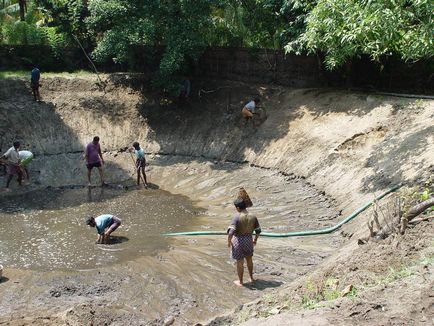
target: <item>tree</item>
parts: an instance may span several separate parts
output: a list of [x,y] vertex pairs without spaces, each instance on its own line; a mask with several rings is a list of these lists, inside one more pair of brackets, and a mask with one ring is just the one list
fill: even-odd
[[210,14],[212,0],[150,0],[146,1],[138,0],[90,0],[89,5],[90,16],[87,20],[89,28],[98,35],[96,48],[93,53],[97,60],[104,60],[111,57],[115,62],[124,62],[128,59],[130,50],[136,46],[149,46],[162,49],[162,55],[159,64],[159,74],[156,83],[174,91],[178,86],[173,80],[172,76],[185,70],[189,62],[197,60],[207,44],[206,38],[211,24]]
[[424,58],[431,58],[434,54],[434,44],[433,37],[434,23],[432,14],[434,10],[434,2],[430,0],[384,0],[380,1],[368,0],[319,0],[316,6],[308,13],[306,30],[297,41],[288,43],[286,51],[299,53],[304,50],[310,53],[324,52],[326,68],[333,69],[349,62],[354,58],[364,55],[370,56],[374,60],[379,62],[386,57],[395,55],[406,61],[414,61]]
[[42,18],[41,14],[33,1],[19,1],[12,0],[8,1],[3,1],[0,7],[0,19],[1,27],[0,40],[2,43],[15,44],[41,44],[45,43],[46,37],[46,30],[40,26],[39,27]]
[[25,21],[25,14],[27,10],[27,1],[25,0],[3,0],[0,6],[0,11],[1,15],[7,15],[10,17],[14,17],[15,19],[15,16],[19,17],[21,21]]
[[210,45],[281,49],[289,42],[297,38],[304,30],[305,25],[304,21],[306,6],[298,0],[221,0],[218,4],[214,4],[214,8],[212,12],[213,29],[209,38]]
[[71,43],[75,43],[74,36],[87,43],[92,44],[92,37],[89,35],[87,26],[85,21],[89,14],[87,5],[88,1],[86,0],[35,0],[38,5],[42,8],[44,14],[47,18],[46,21],[46,25],[54,27],[65,36],[67,42]]

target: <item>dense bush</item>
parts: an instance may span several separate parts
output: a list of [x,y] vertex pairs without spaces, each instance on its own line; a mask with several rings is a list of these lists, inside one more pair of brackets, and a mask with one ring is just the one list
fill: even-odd
[[319,0],[306,17],[306,31],[296,40],[288,44],[286,50],[299,53],[303,50],[312,53],[323,52],[326,56],[325,63],[328,68],[333,69],[349,62],[354,58],[364,55],[370,56],[372,60],[379,61],[386,57],[397,56],[407,61],[412,61],[432,57],[434,53],[434,41],[433,37],[434,25],[433,17],[434,5],[433,0],[384,0],[380,1],[366,0]]

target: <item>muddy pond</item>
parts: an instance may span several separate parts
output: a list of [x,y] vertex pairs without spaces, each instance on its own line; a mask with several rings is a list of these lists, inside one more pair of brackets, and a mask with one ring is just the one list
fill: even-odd
[[[206,320],[256,298],[304,274],[334,251],[339,244],[338,235],[303,238],[260,238],[254,256],[256,282],[240,289],[232,285],[236,275],[234,263],[230,258],[225,236],[178,237],[166,238],[160,233],[203,230],[225,230],[234,212],[232,201],[240,180],[250,180],[249,193],[256,203],[250,211],[259,217],[262,229],[268,232],[286,232],[327,227],[335,223],[338,215],[334,204],[300,180],[290,180],[272,171],[250,168],[234,168],[227,172],[231,165],[224,165],[225,169],[216,169],[208,163],[195,164],[190,175],[185,172],[186,164],[171,164],[171,169],[155,168],[152,172],[153,181],[161,188],[151,190],[119,187],[87,188],[82,186],[49,188],[11,196],[3,196],[0,200],[0,263],[6,267],[7,281],[0,285],[0,323],[24,310],[37,318],[56,315],[68,308],[68,315],[52,321],[52,325],[67,322],[74,324],[103,324],[108,320],[118,320],[119,324],[160,325],[167,319],[176,318],[175,325],[189,325]],[[86,217],[106,213],[114,214],[122,219],[122,225],[113,234],[113,243],[109,245],[96,245],[97,231],[85,225]],[[160,189],[183,190],[184,195],[173,194]]]
[[[26,194],[9,199],[3,198],[0,203],[0,256],[4,265],[10,267],[49,270],[62,269],[89,269],[135,259],[140,256],[155,255],[158,251],[168,249],[168,240],[160,235],[162,232],[185,229],[194,226],[194,217],[201,212],[187,197],[176,195],[160,190],[148,191],[144,189],[128,190],[97,187],[99,188],[57,189],[53,188]],[[110,245],[94,245],[97,237],[96,229],[85,225],[85,218],[106,213],[114,214],[122,219],[122,226],[113,234]]]

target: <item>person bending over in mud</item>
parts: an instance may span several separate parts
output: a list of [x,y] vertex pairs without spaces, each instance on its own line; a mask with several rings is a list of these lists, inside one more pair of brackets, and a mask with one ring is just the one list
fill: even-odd
[[29,176],[28,167],[30,163],[33,159],[33,153],[27,150],[20,150],[19,152],[20,164],[23,174],[23,175],[25,179],[29,180]]
[[98,168],[100,176],[101,182],[101,186],[105,186],[104,178],[104,174],[103,167],[104,161],[101,150],[99,142],[100,138],[97,136],[95,136],[92,142],[87,145],[85,151],[84,156],[86,161],[86,165],[88,170],[87,178],[88,176],[88,186],[91,187],[91,172],[94,167]]
[[[244,263],[244,259],[246,259],[249,274],[251,282],[254,282],[253,273],[253,256],[254,248],[261,232],[261,229],[257,218],[248,214],[244,200],[240,198],[237,198],[234,203],[236,209],[238,213],[233,218],[227,231],[228,235],[228,246],[231,250],[232,258],[237,261],[237,268],[238,280],[233,282],[238,286],[243,286]],[[255,238],[253,239],[252,234],[255,230]]]
[[23,174],[20,165],[19,148],[20,150],[20,142],[15,141],[12,147],[8,149],[6,153],[4,153],[0,159],[3,164],[6,164],[7,179],[6,180],[6,188],[9,188],[10,183],[14,175],[17,175],[17,180],[19,185],[22,186],[22,180]]
[[250,119],[251,119],[254,126],[253,119],[253,118],[256,113],[256,108],[260,102],[260,99],[258,98],[254,98],[256,99],[252,100],[245,105],[242,110],[242,115],[245,120],[244,124],[246,125]]
[[118,228],[121,224],[121,220],[117,217],[113,215],[109,214],[105,214],[95,217],[91,216],[86,220],[86,224],[92,227],[96,227],[98,235],[97,243],[105,244],[109,243],[110,238],[110,234]]
[[134,142],[133,144],[133,148],[130,148],[130,152],[134,151],[134,152],[136,156],[136,161],[135,165],[137,174],[137,185],[140,185],[140,181],[141,177],[140,173],[142,173],[144,185],[145,187],[149,187],[148,186],[145,170],[146,166],[146,162],[144,150],[141,148],[138,142]]

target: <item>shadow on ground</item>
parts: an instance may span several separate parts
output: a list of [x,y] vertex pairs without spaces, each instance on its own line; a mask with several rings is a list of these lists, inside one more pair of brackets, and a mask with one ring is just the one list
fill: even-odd
[[[187,161],[202,158],[217,161],[225,160],[239,163],[246,162],[251,159],[250,153],[257,154],[267,150],[280,139],[287,137],[294,123],[306,114],[310,115],[312,120],[332,114],[362,118],[369,115],[372,111],[385,103],[385,99],[379,96],[373,96],[368,93],[357,93],[333,89],[289,89],[248,84],[226,81],[194,80],[193,85],[193,95],[185,105],[179,106],[175,99],[161,100],[161,95],[143,95],[143,100],[138,109],[152,131],[148,134],[149,140],[158,143],[160,153],[184,156]],[[244,104],[254,97],[261,97],[261,107],[266,108],[268,118],[255,129],[250,125],[243,126],[240,112]],[[405,157],[401,155],[399,160],[395,161],[394,166],[383,180],[399,178],[396,168]],[[370,164],[380,169],[383,152],[379,151],[369,159]],[[307,142],[307,136],[294,134],[297,147],[303,147],[303,142]],[[230,167],[214,164],[213,169],[236,169],[241,166]],[[413,100],[396,100],[402,102],[403,107],[412,105]],[[322,168],[322,165],[310,167],[311,171]],[[414,144],[418,150],[424,148],[421,143]],[[397,147],[393,154],[398,154],[401,149]],[[335,161],[335,157],[330,156],[325,159]],[[378,187],[384,186],[384,181],[380,181]],[[408,144],[417,140],[407,139]],[[167,161],[160,164],[171,164]],[[348,139],[343,138],[342,143]]]
[[129,238],[125,236],[110,235],[110,242],[105,245],[114,245],[123,243],[129,241]]
[[[399,135],[395,135],[388,139],[388,147],[383,144],[377,145],[374,150],[374,154],[367,160],[365,167],[373,168],[374,173],[363,180],[364,188],[368,191],[377,191],[389,186],[398,184],[405,180],[403,173],[405,163],[410,161],[410,157],[416,157],[425,151],[428,145],[428,138],[434,134],[434,126],[418,131],[403,139],[399,138]],[[429,166],[424,166],[423,162],[419,162],[415,167],[418,171],[425,171]]]
[[279,287],[284,284],[283,282],[270,280],[265,280],[257,279],[252,283],[247,283],[243,286],[251,290],[264,290],[268,288],[275,288]]

